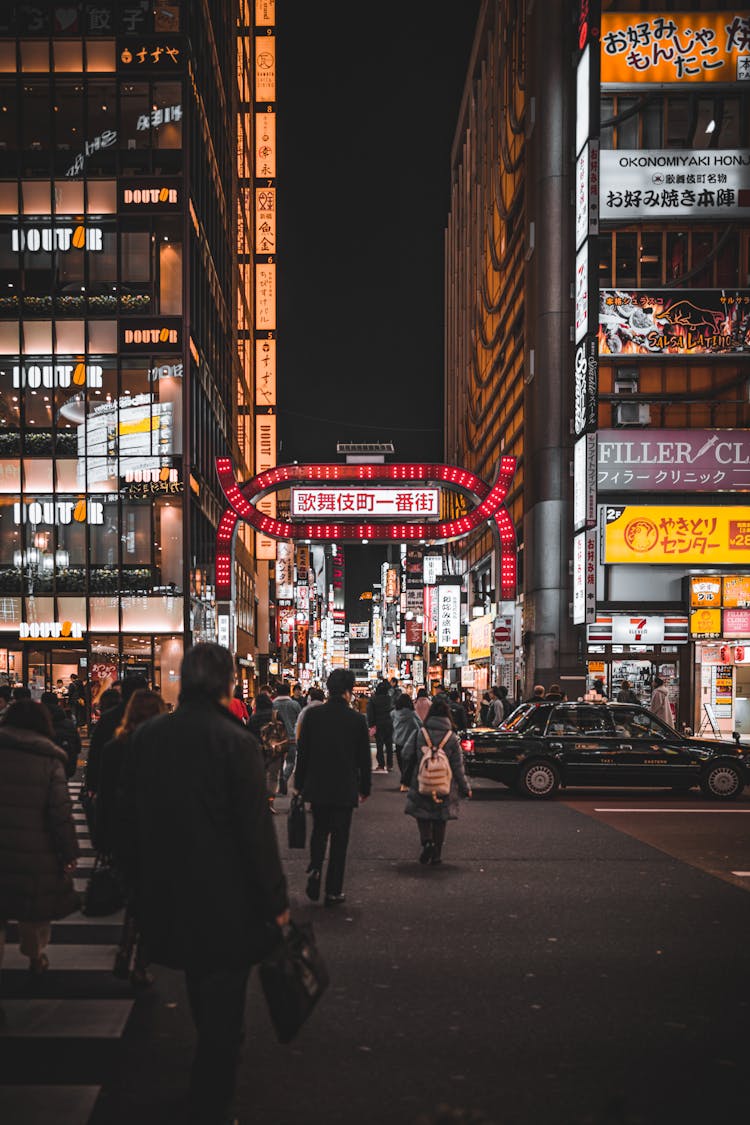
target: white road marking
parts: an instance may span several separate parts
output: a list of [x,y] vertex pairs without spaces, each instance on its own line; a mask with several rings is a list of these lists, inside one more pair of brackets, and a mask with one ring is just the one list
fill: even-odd
[[650,813],[695,814],[750,814],[750,809],[682,809],[666,808],[662,809],[646,808],[594,808],[594,812],[619,813]]

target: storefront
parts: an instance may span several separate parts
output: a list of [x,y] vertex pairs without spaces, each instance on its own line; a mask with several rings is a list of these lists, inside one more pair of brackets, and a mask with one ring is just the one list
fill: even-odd
[[657,676],[667,685],[676,725],[689,724],[690,647],[688,643],[688,617],[683,614],[613,614],[597,614],[596,622],[588,627],[587,688],[598,678],[602,678],[608,698],[615,699],[625,680],[643,705],[649,705]]
[[694,724],[696,730],[729,738],[735,730],[745,737],[750,736],[750,575],[718,574],[691,577],[688,581],[688,597],[690,609],[690,635],[693,645],[694,683]]

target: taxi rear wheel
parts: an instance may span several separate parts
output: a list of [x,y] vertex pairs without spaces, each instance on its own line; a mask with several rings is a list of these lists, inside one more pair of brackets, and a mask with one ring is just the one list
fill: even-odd
[[704,772],[700,784],[703,794],[710,799],[719,800],[732,800],[739,796],[744,787],[744,781],[739,769],[734,763],[719,761],[711,764]]
[[560,774],[555,765],[545,760],[537,760],[526,763],[521,769],[518,779],[517,786],[520,793],[525,796],[537,799],[546,799],[552,797],[560,786]]

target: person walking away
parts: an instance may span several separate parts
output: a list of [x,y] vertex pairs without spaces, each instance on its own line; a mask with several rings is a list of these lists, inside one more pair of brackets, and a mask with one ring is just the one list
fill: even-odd
[[[102,747],[94,842],[98,854],[108,858],[113,857],[118,870],[123,865],[118,862],[118,856],[122,848],[120,841],[127,829],[118,823],[118,794],[120,789],[123,764],[129,752],[135,730],[148,719],[166,712],[166,704],[160,694],[152,690],[141,688],[133,692],[126,705],[123,718],[112,739]],[[134,968],[130,976],[131,983],[137,986],[148,985],[154,980],[147,971],[147,960],[142,941],[136,939],[135,946]],[[132,910],[128,902],[123,929],[133,924]]]
[[40,701],[49,713],[53,728],[53,741],[65,752],[67,760],[65,770],[67,780],[72,778],[77,770],[79,757],[82,751],[81,740],[77,725],[66,713],[61,705],[55,692],[43,692]]
[[400,774],[400,791],[405,793],[408,789],[403,772],[403,749],[410,735],[413,731],[421,728],[422,723],[416,712],[415,705],[407,694],[402,693],[397,701],[394,713],[393,725],[395,752]]
[[242,722],[247,725],[249,718],[249,712],[244,700],[242,686],[238,684],[234,689],[233,696],[230,702],[230,711]]
[[536,684],[533,689],[532,695],[523,702],[530,702],[537,703],[542,701],[545,696],[545,690],[543,685]]
[[116,730],[122,722],[128,701],[135,690],[148,689],[148,680],[141,674],[125,675],[121,682],[120,702],[102,711],[100,719],[92,728],[87,759],[84,783],[88,798],[95,806],[99,782],[100,757],[103,748],[114,736]]
[[669,697],[669,692],[665,682],[662,678],[657,676],[654,680],[654,690],[652,694],[649,710],[653,714],[671,727],[674,725],[674,718]]
[[313,901],[318,902],[327,843],[330,836],[330,850],[325,879],[325,906],[333,907],[345,901],[343,886],[346,860],[353,810],[369,796],[371,787],[371,756],[368,727],[365,717],[351,707],[355,681],[354,673],[347,669],[334,669],[327,678],[328,701],[310,712],[301,726],[297,761],[293,784],[295,789],[312,808],[313,826],[310,841],[310,856],[306,894]]
[[565,697],[562,691],[560,684],[556,683],[552,683],[545,693],[544,698],[547,701],[563,701]]
[[393,767],[393,721],[390,688],[387,680],[381,678],[376,685],[375,689],[368,702],[367,713],[367,722],[370,727],[375,727],[376,754],[377,767],[375,772],[389,772]]
[[0,724],[0,964],[2,960],[8,920],[18,921],[19,949],[28,959],[32,974],[40,974],[49,967],[46,951],[50,938],[50,921],[68,916],[80,906],[73,884],[78,849],[70,799],[65,774],[66,754],[54,741],[52,724],[47,709],[39,703],[29,701],[15,701],[4,710]]
[[214,643],[198,643],[186,651],[182,660],[179,702],[175,711],[150,719],[136,728],[123,769],[119,822],[125,826],[122,857],[133,892],[133,912],[152,964],[184,970],[188,1000],[197,1035],[189,1098],[191,1125],[216,1125],[230,1118],[239,1060],[247,984],[251,966],[268,952],[268,933],[289,923],[289,904],[273,820],[268,808],[263,760],[258,740],[229,712],[235,665],[230,651]]
[[253,711],[248,721],[247,728],[257,740],[263,752],[267,791],[268,804],[272,813],[276,812],[274,804],[279,782],[279,776],[283,761],[284,753],[274,754],[270,747],[265,746],[263,735],[263,728],[275,719],[272,697],[266,692],[261,692],[256,696]]
[[[452,728],[449,705],[443,700],[434,700],[423,729],[413,731],[403,751],[404,771],[410,780],[405,813],[417,820],[421,846],[419,862],[423,864],[437,864],[441,862],[447,822],[458,817],[459,797],[470,798],[472,793],[464,771],[463,756],[458,738]],[[443,800],[419,791],[419,769],[423,756],[441,745],[447,757],[451,773],[449,792]]]
[[303,706],[295,726],[295,741],[299,743],[300,730],[304,720],[310,709],[320,705],[325,702],[325,692],[320,688],[316,686],[311,686],[308,693],[307,703]]
[[463,704],[460,699],[459,693],[457,689],[452,689],[449,693],[449,705],[451,717],[456,730],[465,730],[468,725],[467,713]]
[[68,706],[73,719],[77,727],[84,725],[86,718],[86,703],[84,685],[76,673],[70,675],[68,691]]
[[426,688],[422,687],[418,689],[416,700],[414,702],[414,709],[421,722],[424,722],[432,704],[430,697]]
[[279,782],[279,791],[282,795],[286,794],[289,779],[293,772],[295,767],[297,747],[295,737],[295,730],[296,722],[301,710],[300,704],[291,698],[289,682],[285,681],[278,686],[277,694],[273,702],[274,709],[283,721],[287,731],[289,743]]
[[616,699],[617,702],[638,704],[640,702],[638,697],[632,689],[632,685],[630,681],[623,679],[620,689],[617,694]]

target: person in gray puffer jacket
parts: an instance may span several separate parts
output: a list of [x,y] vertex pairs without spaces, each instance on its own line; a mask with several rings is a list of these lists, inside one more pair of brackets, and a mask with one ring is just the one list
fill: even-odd
[[465,774],[461,747],[452,725],[449,705],[445,700],[436,699],[433,703],[424,725],[433,747],[437,747],[447,734],[450,734],[443,748],[448,758],[452,775],[449,795],[442,800],[436,801],[432,796],[419,793],[418,782],[419,766],[426,743],[420,729],[412,732],[402,752],[404,776],[410,780],[405,813],[416,818],[422,846],[419,862],[423,864],[439,864],[448,820],[458,819],[459,797],[471,798],[472,792]]
[[392,714],[393,720],[393,736],[397,761],[400,773],[400,792],[406,792],[408,788],[404,777],[403,766],[403,749],[413,731],[421,728],[422,723],[415,711],[413,702],[409,694],[403,693],[398,697]]
[[29,699],[12,703],[4,712],[0,724],[0,958],[2,954],[7,921],[18,921],[20,950],[29,958],[31,972],[42,973],[49,965],[45,952],[50,936],[50,921],[65,917],[77,909],[80,903],[72,881],[78,849],[70,799],[65,774],[66,754],[54,741],[51,721],[46,707]]

